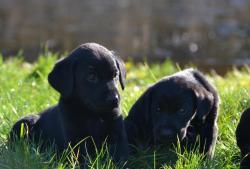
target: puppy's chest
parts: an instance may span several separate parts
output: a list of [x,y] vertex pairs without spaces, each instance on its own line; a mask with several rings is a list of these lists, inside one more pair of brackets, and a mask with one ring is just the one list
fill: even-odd
[[77,124],[73,124],[68,128],[67,133],[69,140],[75,142],[75,141],[77,142],[87,137],[92,137],[97,144],[104,141],[108,134],[106,124],[104,120],[100,118],[87,118],[82,120],[81,121],[81,122]]

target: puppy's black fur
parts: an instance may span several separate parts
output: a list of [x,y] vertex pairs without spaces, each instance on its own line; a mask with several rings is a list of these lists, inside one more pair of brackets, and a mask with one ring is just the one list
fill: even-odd
[[240,164],[240,169],[249,169],[250,167],[250,154],[246,154],[243,158]]
[[[22,122],[27,132],[28,139],[32,137],[36,142],[40,139],[44,143],[42,147],[45,147],[53,142],[60,151],[64,150],[70,143],[72,147],[82,140],[89,136],[92,137],[97,147],[101,146],[103,142],[107,139],[107,143],[111,146],[111,150],[115,160],[126,159],[128,152],[128,146],[125,128],[119,106],[120,98],[117,85],[119,80],[123,90],[125,86],[125,67],[123,61],[117,57],[114,53],[102,46],[94,43],[86,43],[73,50],[69,56],[57,62],[52,71],[48,76],[48,80],[51,86],[60,93],[60,99],[57,105],[46,110],[37,115],[33,115],[22,118],[14,125],[10,134],[10,138],[13,138],[15,134],[18,138],[20,134]],[[87,138],[88,142],[80,144],[80,152],[84,155],[88,150],[88,153],[93,152],[94,147],[91,140]]]
[[164,78],[152,86],[148,88],[132,107],[125,122],[129,143],[137,146],[166,145],[170,145],[177,142],[177,136],[181,143],[182,147],[191,147],[196,143],[198,135],[200,139],[200,151],[210,157],[212,157],[217,138],[217,121],[219,97],[215,89],[198,70],[188,69]]
[[238,147],[240,148],[242,157],[244,157],[243,162],[242,160],[241,168],[250,168],[250,133],[249,134],[250,128],[250,123],[249,125],[250,119],[250,108],[248,108],[242,113],[239,124],[238,125],[236,131],[236,138]]

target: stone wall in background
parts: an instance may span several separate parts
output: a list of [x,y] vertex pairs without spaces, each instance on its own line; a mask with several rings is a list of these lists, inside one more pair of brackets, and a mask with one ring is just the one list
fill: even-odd
[[23,49],[25,55],[28,60],[35,60],[41,48],[45,43],[50,49],[57,51],[71,50],[79,44],[86,42],[98,42],[109,48],[118,52],[123,58],[132,57],[137,60],[147,56],[149,60],[167,58],[172,58],[181,62],[185,62],[194,61],[198,63],[210,65],[231,64],[241,64],[249,61],[250,45],[250,0],[142,0],[44,0],[40,1],[36,0],[0,0],[0,47],[1,53],[5,56],[15,54],[18,50]]

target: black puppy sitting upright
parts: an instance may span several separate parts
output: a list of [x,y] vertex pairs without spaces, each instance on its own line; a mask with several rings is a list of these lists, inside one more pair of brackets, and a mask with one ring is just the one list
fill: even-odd
[[148,88],[132,107],[125,122],[129,143],[134,145],[143,147],[153,145],[172,145],[173,143],[177,143],[177,136],[181,142],[182,147],[192,147],[200,136],[200,151],[210,157],[212,158],[217,137],[217,123],[218,105],[219,99],[216,91],[214,88],[198,70],[188,69],[164,78],[152,86]]
[[[111,150],[114,155],[114,160],[126,159],[128,151],[128,146],[125,128],[119,106],[120,98],[117,85],[119,80],[123,90],[125,86],[125,67],[123,61],[116,56],[110,51],[104,47],[95,43],[86,43],[77,48],[67,57],[57,62],[54,68],[48,78],[50,85],[60,93],[60,99],[58,105],[48,109],[38,115],[33,115],[22,118],[13,126],[10,136],[16,135],[19,136],[22,122],[28,132],[28,138],[33,138],[37,141],[41,139],[46,147],[47,143],[54,143],[60,151],[64,150],[69,143],[73,146],[90,135],[92,137],[97,147],[100,147],[107,137],[107,143],[111,146]],[[87,146],[81,143],[80,150],[81,153],[92,152],[93,145],[89,139]]]

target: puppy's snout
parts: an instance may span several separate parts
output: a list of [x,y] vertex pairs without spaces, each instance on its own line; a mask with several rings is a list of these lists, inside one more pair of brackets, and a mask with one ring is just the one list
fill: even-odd
[[119,102],[119,98],[118,94],[113,94],[115,95],[109,95],[106,99],[106,103],[113,106],[118,106]]

